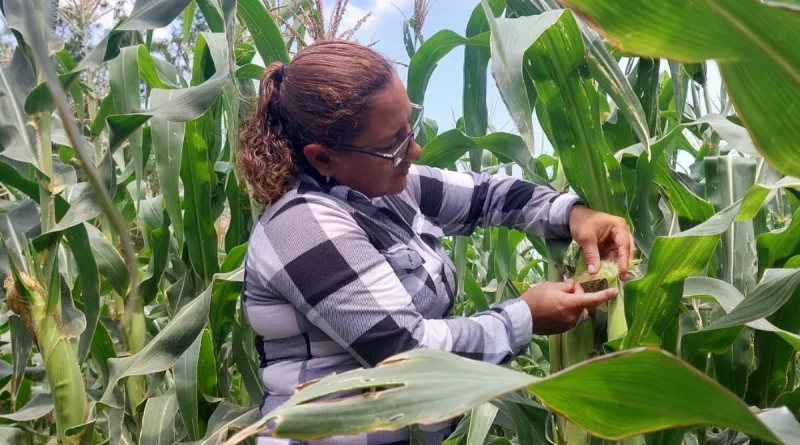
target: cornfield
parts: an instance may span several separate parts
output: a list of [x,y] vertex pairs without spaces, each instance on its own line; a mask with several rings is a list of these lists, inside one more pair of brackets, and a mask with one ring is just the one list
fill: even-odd
[[[422,37],[423,12],[404,23],[409,100],[424,105],[429,76],[453,48],[464,46],[463,114],[454,129],[439,133],[437,122],[427,119],[417,141],[423,146],[422,164],[444,168],[514,174],[561,191],[574,190],[590,207],[627,219],[637,239],[637,275],[622,283],[612,262],[605,264],[597,286],[619,286],[620,296],[587,322],[562,335],[535,336],[527,352],[504,368],[426,349],[397,355],[376,367],[330,376],[298,389],[290,401],[264,419],[258,410],[264,395],[254,341],[240,302],[244,257],[251,228],[261,211],[234,168],[240,119],[249,112],[263,63],[286,62],[311,39],[353,36],[354,29],[339,31],[340,10],[326,26],[321,2],[295,1],[266,5],[258,0],[138,0],[90,52],[73,55],[55,29],[59,5],[49,0],[3,0],[0,9],[16,41],[12,56],[0,66],[0,293],[0,444],[94,444],[251,443],[271,420],[273,436],[303,440],[410,426],[413,430],[454,418],[458,426],[445,444],[607,444],[800,444],[800,69],[800,7],[793,0],[557,0],[481,0],[475,7],[464,31],[444,30]],[[467,316],[517,296],[532,284],[583,276],[576,248],[499,227],[445,240],[459,279],[454,315]],[[178,19],[184,20],[183,68],[154,55],[152,33]],[[516,130],[497,132],[488,121],[487,82],[495,82]],[[555,153],[543,154],[534,134],[535,115]],[[706,76],[714,61],[725,87],[712,92]],[[322,403],[318,398],[355,389],[367,394]],[[204,19],[208,31],[189,33],[194,16]]]

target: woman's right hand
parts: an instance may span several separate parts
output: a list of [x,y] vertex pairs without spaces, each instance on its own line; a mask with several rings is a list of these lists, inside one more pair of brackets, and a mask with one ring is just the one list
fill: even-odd
[[534,334],[547,335],[563,333],[574,327],[584,311],[592,311],[601,304],[614,298],[618,293],[616,287],[593,293],[585,293],[579,284],[570,279],[569,281],[560,283],[552,282],[545,282],[532,287],[523,293],[520,298],[527,303],[531,312]]

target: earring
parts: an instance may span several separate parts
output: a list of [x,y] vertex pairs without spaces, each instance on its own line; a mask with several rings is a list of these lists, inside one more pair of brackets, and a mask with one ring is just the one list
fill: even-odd
[[330,182],[330,176],[326,176],[326,183],[329,184]]

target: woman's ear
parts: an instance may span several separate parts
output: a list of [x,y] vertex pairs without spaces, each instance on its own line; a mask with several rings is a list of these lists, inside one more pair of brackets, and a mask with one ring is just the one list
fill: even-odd
[[324,176],[332,176],[334,170],[337,163],[337,159],[329,149],[319,144],[308,144],[303,149],[304,155],[308,163]]

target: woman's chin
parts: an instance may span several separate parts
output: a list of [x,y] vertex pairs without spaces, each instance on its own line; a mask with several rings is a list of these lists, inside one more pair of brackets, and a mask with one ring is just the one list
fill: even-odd
[[388,195],[393,195],[401,193],[406,188],[407,182],[407,171],[405,174],[393,176],[387,188],[386,193]]

